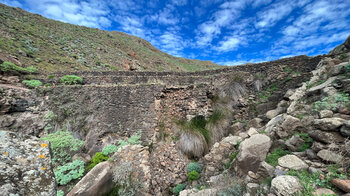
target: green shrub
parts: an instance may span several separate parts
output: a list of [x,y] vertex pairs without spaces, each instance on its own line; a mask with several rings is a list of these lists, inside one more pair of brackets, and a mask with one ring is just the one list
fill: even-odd
[[61,190],[57,191],[57,192],[56,196],[64,196],[64,192]]
[[173,192],[175,195],[179,195],[180,192],[186,188],[186,184],[178,184],[173,188]]
[[31,66],[26,68],[21,67],[14,64],[6,61],[1,64],[0,65],[0,71],[2,72],[13,73],[17,74],[20,73],[24,74],[29,73],[35,73],[39,70],[36,68]]
[[195,171],[199,173],[200,173],[202,169],[199,163],[193,162],[191,162],[187,167],[187,172],[190,172]]
[[61,185],[64,185],[75,179],[77,179],[83,176],[84,172],[84,162],[80,160],[76,160],[74,161],[69,163],[62,166],[58,166],[54,171],[57,183]]
[[112,145],[105,146],[102,151],[102,154],[106,156],[108,156],[113,153],[115,153],[118,149],[116,145],[110,144]]
[[225,117],[224,113],[221,110],[215,109],[211,115],[209,117],[207,123],[213,124],[214,125],[216,124]]
[[273,152],[268,155],[267,156],[265,161],[269,164],[275,167],[278,165],[278,160],[279,158],[288,154],[290,154],[290,152],[286,150],[282,150],[281,148],[276,148]]
[[323,98],[322,100],[314,102],[313,105],[313,111],[317,111],[316,112],[323,110],[331,110],[335,111],[337,108],[347,106],[345,107],[349,107],[350,105],[350,103],[349,94],[341,93],[337,93],[333,95],[332,96]]
[[97,152],[91,160],[91,162],[88,166],[87,169],[90,170],[94,167],[101,162],[108,160],[108,156],[106,156],[100,152]]
[[243,195],[243,190],[242,186],[238,185],[240,184],[236,184],[231,187],[226,188],[220,191],[217,195],[220,196],[239,196]]
[[23,84],[30,88],[34,88],[37,87],[42,86],[42,82],[38,80],[23,80],[22,83]]
[[50,79],[54,79],[54,75],[48,75],[47,78]]
[[344,53],[340,55],[339,58],[341,60],[346,59],[348,57],[347,54]]
[[53,156],[52,159],[52,163],[55,165],[59,164],[61,165],[66,163],[71,160],[72,155],[80,150],[84,143],[84,142],[78,139],[76,139],[68,132],[58,131],[54,133],[52,133],[40,139],[44,140],[49,141]]
[[196,171],[192,171],[187,174],[188,178],[188,182],[189,180],[190,182],[196,180],[198,180],[200,177],[199,173]]
[[60,82],[66,85],[82,84],[83,80],[81,77],[74,75],[66,75],[62,77],[61,78]]
[[228,169],[233,161],[236,157],[238,155],[239,151],[237,151],[231,154],[229,162],[228,162],[225,164],[225,168]]

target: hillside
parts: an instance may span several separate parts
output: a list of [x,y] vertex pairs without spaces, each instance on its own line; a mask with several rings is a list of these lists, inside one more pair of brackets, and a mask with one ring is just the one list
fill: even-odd
[[196,71],[212,69],[216,69],[220,66],[209,61],[201,61],[175,57],[167,54],[154,47],[150,43],[143,39],[120,32],[112,31],[104,31],[97,29],[74,25],[48,19],[36,14],[29,13],[18,8],[9,7],[0,3],[0,58],[4,60],[12,62],[23,67],[34,66],[44,73],[59,71],[96,70],[104,71],[107,70],[129,70],[152,71]]

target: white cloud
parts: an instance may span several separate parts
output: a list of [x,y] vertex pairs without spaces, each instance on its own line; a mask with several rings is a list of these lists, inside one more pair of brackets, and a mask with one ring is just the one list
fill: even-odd
[[237,49],[239,45],[240,45],[242,41],[237,37],[235,36],[231,36],[233,37],[228,37],[222,41],[219,42],[219,46],[214,49],[220,52],[224,52],[231,51]]
[[32,12],[36,13],[41,14],[46,17],[69,23],[91,27],[104,28],[111,26],[111,20],[107,18],[110,11],[108,7],[105,3],[95,0],[86,1],[66,0],[39,0],[33,1],[29,0],[25,0],[25,6]]
[[258,22],[256,23],[256,27],[259,28],[269,27],[273,26],[279,21],[285,17],[290,14],[295,7],[295,5],[293,1],[284,1],[277,3],[273,4],[266,10],[264,10],[258,13]]
[[6,5],[14,7],[20,7],[21,9],[22,5],[19,1],[7,0],[0,0],[0,3],[6,4]]

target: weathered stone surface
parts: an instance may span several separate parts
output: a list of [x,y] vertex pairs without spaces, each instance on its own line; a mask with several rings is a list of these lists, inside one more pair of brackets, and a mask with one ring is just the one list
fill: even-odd
[[321,119],[315,119],[314,122],[314,127],[320,129],[320,130],[329,131],[333,131],[335,130],[344,124],[344,120],[340,118],[325,118]]
[[340,133],[345,137],[350,137],[350,120],[346,121],[342,127],[341,126]]
[[350,193],[350,180],[338,179],[333,179],[332,178],[331,183],[340,189],[348,193]]
[[320,150],[317,154],[317,156],[321,158],[323,160],[328,162],[339,163],[343,160],[343,157],[340,155],[336,153],[329,150]]
[[336,195],[335,192],[329,189],[325,188],[319,188],[313,193],[317,196],[332,195]]
[[199,191],[196,189],[191,189],[187,190],[184,190],[180,192],[179,196],[216,196],[218,191],[217,189],[206,189]]
[[281,175],[283,176],[279,176],[273,179],[271,183],[271,188],[272,192],[278,196],[291,196],[298,192],[299,190],[300,192],[303,188],[301,184],[299,179],[297,177],[285,175]]
[[323,110],[319,112],[319,116],[321,119],[324,118],[331,118],[333,116],[333,112],[330,110]]
[[344,141],[344,139],[340,134],[339,132],[329,132],[317,130],[312,130],[314,131],[309,131],[308,133],[311,138],[317,141],[319,141],[327,144],[334,143],[339,143]]
[[282,127],[284,131],[288,133],[289,136],[290,134],[299,127],[301,126],[300,120],[299,119],[289,115],[288,114],[285,118],[284,122],[282,123]]
[[112,169],[112,165],[113,164],[108,161],[103,162],[97,165],[82,178],[67,195],[68,196],[100,196],[104,194],[109,192],[114,186],[114,184],[112,180],[112,173],[113,173]]
[[256,172],[260,163],[265,160],[267,154],[271,146],[271,140],[268,136],[261,134],[258,134],[254,135],[248,139],[244,140],[240,145],[239,150],[239,154],[237,155],[236,166],[236,171],[241,175],[245,175],[249,171],[251,171]]
[[296,156],[294,155],[286,155],[284,156],[279,158],[278,160],[278,164],[283,167],[290,169],[299,170],[307,169],[308,167],[308,165],[303,161]]
[[260,187],[259,184],[253,183],[249,183],[246,185],[246,189],[247,193],[251,195],[251,196],[256,195],[257,195],[257,191],[258,191]]
[[277,116],[280,112],[279,110],[275,109],[273,110],[271,110],[266,113],[266,116],[268,119],[272,119]]
[[30,195],[37,196],[41,195],[50,196],[56,195],[56,182],[51,165],[51,157],[48,143],[35,137],[12,132],[0,131],[0,189],[3,195]]
[[251,136],[259,133],[257,131],[255,128],[250,128],[247,133],[250,137]]
[[210,151],[204,158],[206,161],[207,167],[206,165],[205,177],[208,178],[217,175],[221,173],[221,171],[225,169],[225,164],[230,164],[230,156],[235,152],[236,152],[235,146],[236,146],[238,142],[242,140],[240,137],[236,136],[231,136],[224,138],[222,141],[215,143]]
[[247,123],[247,127],[261,128],[263,125],[263,120],[259,118],[254,118]]

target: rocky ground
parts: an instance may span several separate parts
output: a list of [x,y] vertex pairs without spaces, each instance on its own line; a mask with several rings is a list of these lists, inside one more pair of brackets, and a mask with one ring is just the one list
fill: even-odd
[[[312,72],[295,73],[286,66],[281,65],[273,76],[268,76],[269,80],[258,79],[245,71],[248,79],[232,78],[218,81],[215,87],[208,83],[195,86],[179,87],[148,84],[107,84],[96,84],[50,87],[41,87],[31,90],[20,84],[23,76],[13,76],[5,75],[0,77],[0,128],[5,131],[0,131],[0,186],[3,191],[2,195],[175,195],[243,195],[247,196],[260,195],[278,196],[301,195],[350,195],[350,51],[349,39],[341,46],[336,48],[329,57],[324,57]],[[133,104],[153,115],[139,123],[151,128],[150,121],[157,125],[155,129],[144,134],[120,125],[113,119],[102,118],[97,120],[98,114],[104,116],[118,115],[114,110],[108,115],[103,114],[110,108],[121,105],[130,112]],[[150,91],[145,103],[136,103],[138,99],[133,100],[128,106],[121,100],[113,105],[110,101],[119,93],[108,96],[92,96],[88,98],[88,94],[106,93],[113,90],[124,90],[126,94],[133,92],[135,96],[124,97],[127,101],[143,94],[137,92],[152,89],[164,89],[157,95]],[[139,125],[136,118],[142,118],[142,112],[132,117],[120,115],[130,121],[130,126]],[[179,122],[170,118],[181,114],[189,119]],[[91,128],[94,124],[94,137],[89,137],[87,128]],[[82,123],[90,123],[90,127],[72,125]],[[149,107],[162,108],[156,111],[148,112]],[[112,132],[111,128],[118,128],[124,132]],[[78,106],[81,100],[91,105]],[[194,78],[187,77],[186,83],[191,83]],[[60,113],[47,110],[55,107]],[[308,82],[300,82],[309,76]],[[237,96],[222,96],[230,93]],[[95,87],[101,90],[92,92]],[[49,98],[55,93],[55,99]],[[279,77],[277,73],[285,74]],[[142,77],[136,76],[137,81]],[[75,96],[68,97],[75,92]],[[63,119],[59,125],[59,119]]]

